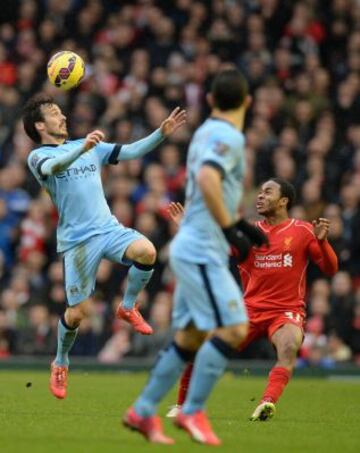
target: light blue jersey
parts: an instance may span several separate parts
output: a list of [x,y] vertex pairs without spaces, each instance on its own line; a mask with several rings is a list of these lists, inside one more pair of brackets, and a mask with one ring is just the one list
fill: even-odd
[[174,329],[185,329],[192,321],[198,330],[207,331],[220,327],[246,322],[247,316],[240,290],[228,268],[229,246],[219,226],[208,210],[201,191],[196,181],[196,177],[202,165],[207,164],[218,168],[222,175],[223,198],[226,206],[234,220],[242,195],[242,182],[245,169],[244,158],[244,136],[229,123],[218,119],[210,118],[197,130],[190,144],[187,160],[187,179],[185,213],[178,232],[171,245],[170,254],[170,263],[177,282],[174,298],[174,304],[172,316]]
[[231,215],[235,219],[237,210],[242,197],[242,183],[245,169],[244,146],[244,135],[227,121],[213,118],[208,118],[196,131],[190,144],[187,160],[187,176],[185,213],[178,232],[171,246],[171,256],[193,263],[223,263],[228,262],[229,246],[219,226],[210,213],[206,205],[202,194],[196,182],[196,177],[202,165],[208,163],[217,167],[221,171],[223,178],[223,191],[225,204]]
[[[44,145],[32,151],[28,158],[28,165],[41,186],[46,188],[58,210],[59,218],[57,233],[57,250],[63,253],[64,279],[68,304],[72,306],[84,301],[91,295],[95,287],[97,269],[102,258],[126,265],[133,264],[126,256],[126,251],[132,242],[145,238],[135,230],[122,226],[111,213],[104,195],[101,178],[101,167],[106,164],[116,164],[121,160],[136,159],[149,152],[165,139],[162,130],[158,129],[144,138],[131,144],[120,145],[101,142],[88,151],[84,153],[84,139],[68,141],[60,145]],[[143,288],[153,272],[149,270],[139,270],[132,267],[131,294],[128,298],[125,291],[124,301],[132,305],[135,286]],[[142,274],[138,279],[133,277]]]
[[44,176],[41,171],[41,167],[46,160],[58,157],[60,153],[64,154],[83,145],[85,139],[68,141],[61,145],[44,145],[32,151],[28,158],[29,167],[40,184],[47,190],[58,210],[59,218],[57,233],[57,252],[63,252],[95,235],[111,232],[119,227],[119,222],[111,213],[104,194],[101,178],[101,168],[103,164],[116,163],[121,146],[102,142],[76,159],[66,170],[51,176]]

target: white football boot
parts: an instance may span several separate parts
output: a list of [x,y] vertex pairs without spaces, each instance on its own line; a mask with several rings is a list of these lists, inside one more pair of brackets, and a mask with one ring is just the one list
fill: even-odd
[[250,421],[266,421],[272,418],[276,412],[276,408],[274,404],[270,402],[266,401],[264,402],[263,402],[258,405],[250,418]]
[[176,418],[180,411],[181,407],[181,405],[175,404],[177,405],[170,406],[169,410],[166,415],[167,418],[172,418],[172,419]]

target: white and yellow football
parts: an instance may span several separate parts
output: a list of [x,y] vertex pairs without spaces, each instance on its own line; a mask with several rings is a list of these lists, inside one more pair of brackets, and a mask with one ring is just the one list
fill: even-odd
[[48,78],[54,86],[63,90],[69,90],[79,85],[85,74],[85,65],[83,59],[77,54],[71,51],[60,51],[52,56],[49,61],[47,67]]

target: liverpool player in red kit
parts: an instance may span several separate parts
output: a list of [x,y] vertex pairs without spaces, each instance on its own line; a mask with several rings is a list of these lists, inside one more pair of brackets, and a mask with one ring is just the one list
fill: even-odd
[[[305,311],[306,270],[309,259],[319,266],[322,272],[330,276],[336,273],[338,268],[337,258],[327,239],[330,222],[322,217],[311,224],[307,222],[289,218],[288,211],[293,204],[295,197],[294,187],[286,181],[279,178],[272,178],[261,186],[256,205],[257,212],[265,218],[256,224],[268,237],[271,246],[253,247],[245,261],[238,265],[244,292],[244,297],[250,321],[249,332],[245,341],[241,346],[242,350],[260,336],[267,336],[276,349],[277,355],[277,362],[270,372],[268,382],[260,402],[252,415],[251,420],[267,420],[275,414],[275,406],[290,378],[296,362],[297,354],[302,342]],[[182,377],[179,392],[178,405],[169,412],[168,416],[174,416],[185,398],[191,375],[192,364],[189,364]],[[173,205],[170,213],[175,221],[180,208]]]

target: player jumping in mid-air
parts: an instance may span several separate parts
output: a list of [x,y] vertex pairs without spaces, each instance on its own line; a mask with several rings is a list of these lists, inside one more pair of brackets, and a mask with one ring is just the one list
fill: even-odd
[[177,108],[162,123],[159,128],[147,137],[132,144],[112,144],[103,142],[104,134],[98,130],[89,133],[85,139],[68,140],[66,118],[59,107],[51,98],[40,95],[30,99],[24,109],[23,120],[25,130],[31,139],[40,146],[33,150],[28,157],[28,165],[38,181],[48,192],[57,208],[59,215],[57,234],[57,251],[63,254],[64,274],[64,281],[67,300],[67,308],[58,325],[58,336],[57,355],[51,367],[50,389],[54,396],[61,399],[66,396],[69,359],[68,354],[75,340],[79,326],[83,318],[87,316],[91,302],[89,298],[94,290],[97,270],[102,257],[129,266],[127,285],[122,302],[117,310],[117,316],[127,321],[141,334],[152,334],[152,327],[145,322],[137,308],[136,299],[139,293],[146,285],[151,277],[156,256],[156,251],[152,243],[137,231],[122,226],[111,213],[105,198],[101,178],[102,165],[115,164],[122,160],[136,159],[151,151],[185,122],[185,112]]
[[[279,178],[273,178],[262,185],[257,198],[257,212],[265,218],[256,225],[267,234],[270,244],[269,248],[262,248],[253,247],[246,260],[238,265],[244,292],[244,298],[250,321],[248,337],[240,348],[242,350],[257,338],[267,335],[277,352],[277,361],[269,375],[269,380],[260,402],[251,417],[252,421],[266,421],[275,414],[275,406],[290,378],[296,362],[297,353],[302,343],[305,311],[305,296],[306,270],[309,259],[316,263],[323,272],[330,276],[337,272],[338,267],[336,255],[327,240],[327,236],[330,224],[327,219],[321,218],[311,224],[306,222],[289,218],[288,210],[293,205],[295,194],[293,186],[286,181]],[[192,364],[188,365],[181,379],[177,405],[172,408],[167,415],[175,418],[185,400],[192,371]],[[180,204],[172,204],[169,210],[171,216],[178,224],[183,208]]]
[[243,128],[245,113],[249,104],[246,83],[241,74],[235,69],[222,70],[215,78],[208,100],[212,108],[211,115],[196,131],[190,144],[187,161],[186,209],[182,223],[170,249],[170,262],[177,280],[173,313],[173,326],[176,330],[174,341],[169,348],[163,351],[152,372],[149,382],[133,406],[126,412],[123,421],[126,426],[140,432],[151,442],[164,443],[174,443],[172,439],[164,435],[160,418],[155,415],[157,406],[160,401],[177,380],[185,364],[195,356],[194,369],[188,396],[174,424],[187,431],[193,439],[208,445],[218,445],[222,442],[213,432],[204,410],[204,405],[213,387],[224,371],[229,358],[246,337],[248,326],[247,317],[241,292],[228,268],[229,243],[233,245],[244,259],[253,242],[260,246],[266,242],[266,235],[243,220],[237,221],[237,209],[242,196],[242,183],[245,169]]

